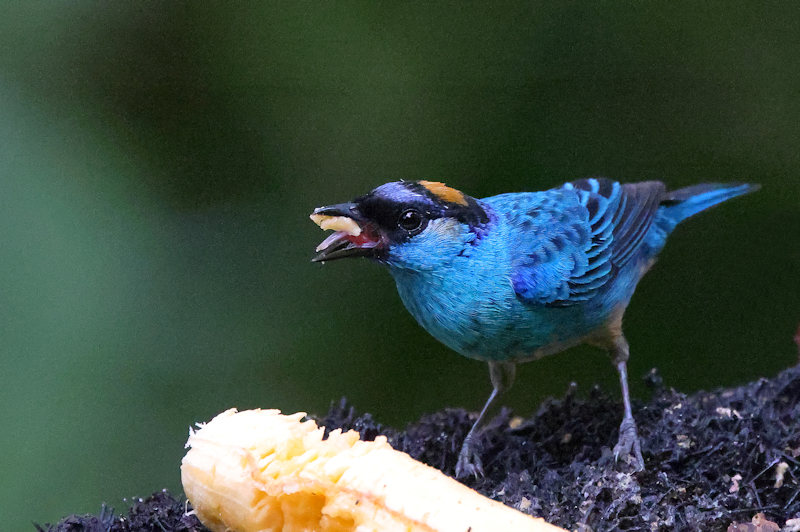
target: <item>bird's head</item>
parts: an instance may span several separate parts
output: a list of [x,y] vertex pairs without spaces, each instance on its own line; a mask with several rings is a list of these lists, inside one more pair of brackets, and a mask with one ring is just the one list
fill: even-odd
[[477,238],[488,221],[487,214],[475,199],[441,183],[426,181],[401,181],[384,184],[366,195],[351,202],[316,208],[310,218],[323,229],[330,229],[336,231],[317,247],[313,262],[322,262],[349,257],[368,257],[395,267],[417,270],[431,270],[455,257]]

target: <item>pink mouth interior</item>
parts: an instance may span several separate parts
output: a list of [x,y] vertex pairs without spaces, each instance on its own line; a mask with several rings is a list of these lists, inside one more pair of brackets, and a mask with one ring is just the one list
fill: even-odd
[[337,231],[328,236],[317,248],[317,252],[334,245],[339,242],[347,240],[359,248],[371,248],[376,247],[380,244],[382,240],[380,236],[373,235],[365,229],[359,235],[355,236],[351,235],[344,231]]
[[380,240],[372,237],[364,230],[360,235],[356,236],[345,234],[345,238],[353,243],[359,247],[374,247],[379,244]]

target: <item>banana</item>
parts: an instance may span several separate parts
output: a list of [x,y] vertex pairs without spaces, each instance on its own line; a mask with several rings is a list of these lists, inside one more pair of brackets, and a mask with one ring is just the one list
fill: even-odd
[[311,420],[302,421],[306,413],[283,415],[277,410],[252,410],[240,412],[232,409],[220,414],[206,424],[198,424],[198,431],[191,430],[181,468],[184,490],[199,519],[213,532],[396,532],[555,532],[563,530],[485,497],[440,472],[392,448],[382,435],[372,442],[361,441],[357,432],[334,430],[324,439],[324,430]]

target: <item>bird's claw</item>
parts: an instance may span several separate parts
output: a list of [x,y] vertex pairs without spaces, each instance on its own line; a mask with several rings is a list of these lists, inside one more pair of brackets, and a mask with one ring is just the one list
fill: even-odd
[[614,455],[616,462],[621,460],[627,463],[632,463],[635,472],[644,471],[644,460],[642,454],[640,441],[637,432],[635,423],[632,418],[625,418],[620,426],[619,437],[618,443],[614,447]]
[[484,473],[481,460],[479,455],[472,440],[468,437],[465,441],[461,449],[455,470],[455,478],[461,479],[471,475],[476,478],[483,477]]

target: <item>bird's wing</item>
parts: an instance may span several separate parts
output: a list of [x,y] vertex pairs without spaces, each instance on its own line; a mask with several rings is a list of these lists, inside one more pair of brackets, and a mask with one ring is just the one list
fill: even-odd
[[558,306],[568,306],[588,299],[613,278],[616,273],[631,257],[639,247],[652,224],[666,189],[662,182],[648,182],[623,185],[603,178],[591,178],[568,183],[561,188],[539,193],[526,209],[520,209],[511,221],[515,242],[512,283],[517,296],[525,302]]

